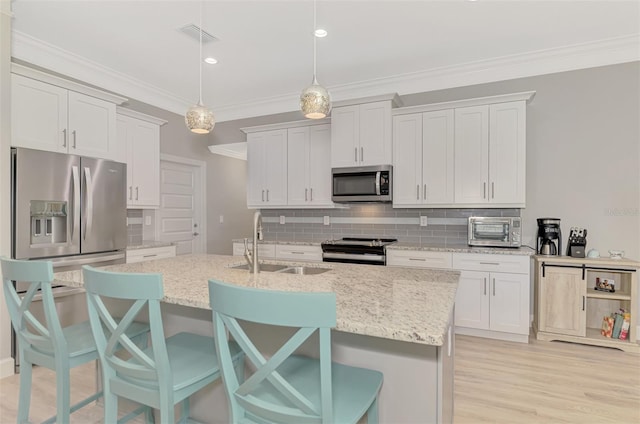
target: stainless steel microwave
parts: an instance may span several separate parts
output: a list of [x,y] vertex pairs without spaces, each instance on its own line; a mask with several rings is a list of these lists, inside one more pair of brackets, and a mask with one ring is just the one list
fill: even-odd
[[521,217],[468,217],[468,243],[470,246],[513,247],[521,247]]
[[392,202],[392,165],[382,165],[380,166],[352,167],[332,168],[332,201],[339,203],[364,202]]

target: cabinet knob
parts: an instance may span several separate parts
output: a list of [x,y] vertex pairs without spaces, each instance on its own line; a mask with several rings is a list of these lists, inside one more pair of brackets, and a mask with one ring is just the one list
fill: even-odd
[[197,236],[200,234],[198,232],[194,232],[193,235],[193,236]]

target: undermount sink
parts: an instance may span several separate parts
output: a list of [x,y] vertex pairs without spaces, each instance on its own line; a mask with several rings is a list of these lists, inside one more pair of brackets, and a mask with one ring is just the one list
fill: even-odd
[[276,271],[279,273],[285,273],[303,275],[312,275],[319,274],[332,270],[328,268],[311,267],[299,266],[291,266],[293,267],[288,267],[280,271]]
[[[271,264],[260,264],[260,271],[269,272],[277,272],[285,269],[289,267],[287,265]],[[249,270],[249,268],[248,264],[240,264],[242,265],[237,265],[229,268],[233,269],[248,270]]]
[[[332,270],[329,268],[312,267],[302,266],[293,266],[274,264],[260,264],[260,271],[263,272],[286,273],[288,274],[307,275],[314,275],[323,273]],[[240,265],[233,266],[229,269],[249,270],[249,266],[246,264],[242,264]]]

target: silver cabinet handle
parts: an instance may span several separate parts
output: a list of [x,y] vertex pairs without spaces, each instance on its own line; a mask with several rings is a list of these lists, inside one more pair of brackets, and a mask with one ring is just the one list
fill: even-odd
[[132,192],[132,188],[134,187],[130,186],[129,189],[129,200],[132,200],[133,199]]
[[496,266],[500,264],[496,262],[495,262],[480,262],[481,265],[494,265]]
[[159,256],[156,254],[150,254],[148,255],[143,255],[143,258],[147,258]]
[[88,235],[92,233],[93,209],[93,186],[91,173],[91,169],[88,167],[84,167],[84,172],[85,176],[87,197],[86,216],[86,225],[85,229],[84,240],[86,240]]
[[495,278],[493,278],[493,296],[497,295],[495,293],[495,286],[496,286],[495,282]]
[[426,261],[426,258],[416,258],[410,257],[409,260],[412,261],[422,261],[422,262]]
[[67,129],[64,129],[62,130],[63,134],[63,147],[67,148]]
[[74,130],[72,131],[73,139],[73,146],[72,146],[75,150],[76,146],[76,138],[77,138],[76,134],[76,130]]
[[363,162],[364,162],[363,147],[361,147],[360,150],[360,161]]
[[136,196],[135,200],[139,200],[139,186],[136,186]]
[[582,308],[583,312],[585,310],[585,306],[586,298],[585,296],[582,296],[583,303]]
[[266,192],[266,201],[269,202],[269,189],[267,189]]
[[198,232],[194,232],[193,235],[193,236],[197,236],[200,234]]
[[496,198],[495,197],[494,182],[492,182],[491,185],[492,196],[491,194],[492,199]]
[[419,185],[417,185],[416,188],[416,200],[419,200]]
[[484,182],[483,185],[483,199],[487,198],[486,197],[486,182]]
[[291,251],[291,254],[300,255],[304,255],[305,253],[306,252],[295,251]]
[[358,158],[357,151],[357,147],[355,147],[354,150],[354,162],[356,162],[357,164]]
[[427,201],[426,200],[427,194],[427,186],[428,185],[424,184],[423,195],[423,200]]
[[307,197],[308,191],[308,190],[309,189],[305,188],[305,201],[308,201],[308,195]]
[[265,200],[265,195],[264,197],[265,193],[265,191],[263,188],[262,193],[262,199],[261,199],[263,203]]
[[313,188],[310,188],[310,201],[313,201]]
[[484,295],[488,294],[487,293],[487,289],[486,291],[487,288],[486,285],[487,287],[487,280],[485,276],[484,281]]

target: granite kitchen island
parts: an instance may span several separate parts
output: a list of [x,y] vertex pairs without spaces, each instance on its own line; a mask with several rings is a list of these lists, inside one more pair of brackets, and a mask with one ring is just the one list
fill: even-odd
[[[163,275],[165,331],[169,334],[186,329],[204,334],[211,334],[212,330],[207,281],[214,278],[235,285],[274,290],[337,293],[337,326],[332,333],[333,361],[380,370],[385,374],[380,398],[380,419],[382,423],[451,422],[453,411],[453,312],[459,272],[331,263],[296,263],[309,267],[331,268],[327,272],[311,275],[301,275],[272,272],[262,272],[256,275],[232,267],[245,263],[239,257],[212,255],[191,255],[146,262],[109,266],[104,269],[121,272],[159,273]],[[227,423],[226,401],[222,387],[215,387],[193,400],[193,416],[205,422]],[[55,273],[56,283],[78,287],[83,285],[81,271]],[[264,345],[268,352],[284,334],[266,333],[256,326],[253,330],[264,339]],[[274,264],[294,264],[280,261],[265,261]],[[302,346],[310,352],[314,352],[314,346]]]

